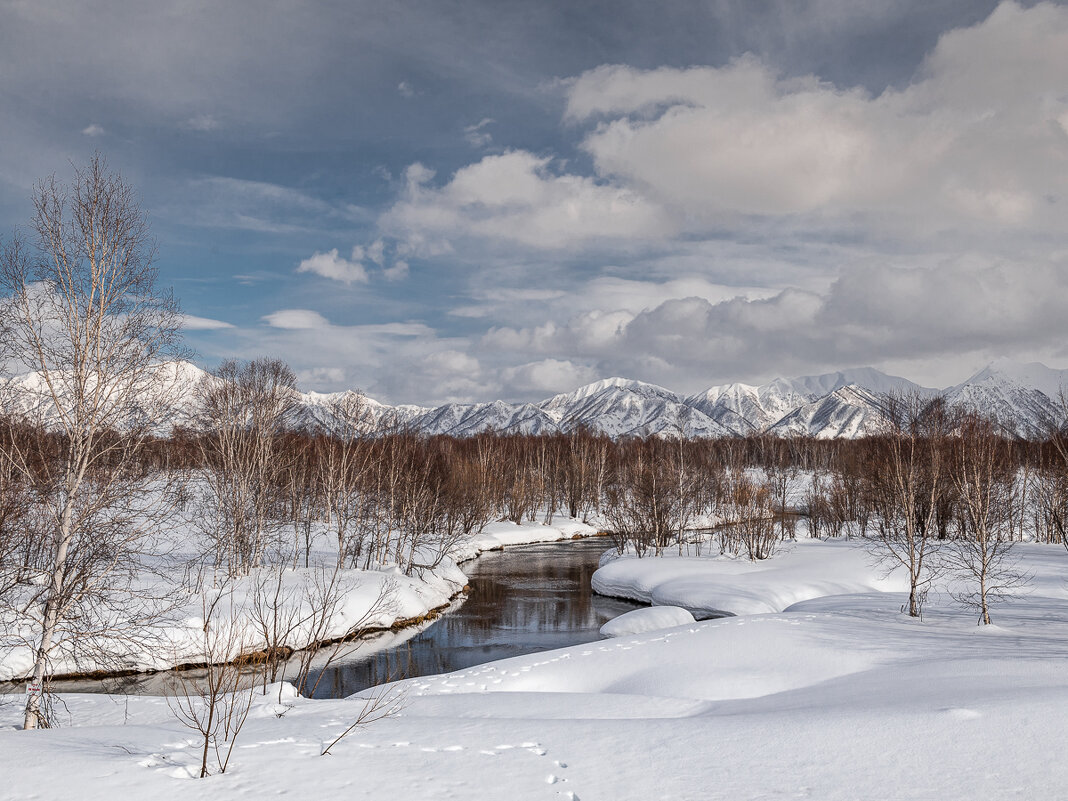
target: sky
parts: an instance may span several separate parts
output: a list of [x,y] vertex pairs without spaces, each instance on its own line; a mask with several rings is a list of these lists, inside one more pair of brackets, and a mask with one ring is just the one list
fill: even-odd
[[360,389],[383,402],[433,405],[451,401],[536,400],[615,374],[691,393],[732,380],[750,382],[870,365],[937,388],[954,384],[998,357],[1068,367],[1068,4],[946,0],[753,0],[659,3],[642,0],[397,0],[393,2],[86,2],[0,0],[0,232],[27,223],[33,182],[53,173],[63,181],[96,151],[139,190],[159,247],[160,284],[173,287],[186,314],[186,341],[206,369],[226,358],[281,357],[292,366],[304,390]]

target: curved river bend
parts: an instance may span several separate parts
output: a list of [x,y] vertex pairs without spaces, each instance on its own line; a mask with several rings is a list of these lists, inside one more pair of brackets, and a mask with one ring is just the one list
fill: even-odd
[[[491,661],[599,640],[600,625],[617,616],[642,605],[595,595],[589,585],[602,553],[613,545],[607,537],[513,547],[503,551],[487,552],[463,566],[469,577],[470,592],[467,598],[419,633],[384,634],[362,642],[354,654],[309,677],[308,686],[315,687],[314,697],[343,697],[386,681],[458,670]],[[177,683],[172,671],[94,681],[57,681],[53,687],[60,692],[98,692],[164,694]]]

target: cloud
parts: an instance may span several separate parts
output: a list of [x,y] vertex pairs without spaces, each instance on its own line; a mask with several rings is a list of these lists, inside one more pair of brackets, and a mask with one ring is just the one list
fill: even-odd
[[203,132],[208,132],[218,129],[220,124],[215,117],[209,114],[198,114],[186,120],[185,126],[191,130]]
[[489,288],[481,287],[470,294],[477,302],[452,308],[447,313],[452,316],[469,318],[502,317],[511,315],[525,307],[533,307],[544,311],[546,302],[557,300],[564,297],[566,293],[560,289],[522,288]]
[[391,267],[383,269],[382,274],[388,281],[397,281],[402,280],[408,276],[409,272],[409,265],[406,261],[398,259]]
[[285,360],[294,366],[303,387],[324,391],[363,388],[371,397],[386,402],[435,404],[480,399],[498,388],[494,371],[484,371],[478,357],[469,351],[469,342],[460,338],[442,337],[432,328],[417,322],[378,323],[352,326],[331,324],[318,312],[305,309],[284,309],[265,316],[266,325],[235,329],[225,344],[216,338],[197,341],[197,348],[209,358],[224,358],[239,353],[244,358],[267,355]]
[[298,370],[295,374],[300,387],[305,390],[327,389],[338,386],[343,386],[346,379],[346,371],[339,367],[316,367],[303,370]]
[[81,133],[86,136],[93,137],[98,137],[104,135],[106,132],[104,128],[99,124],[93,123],[82,129]]
[[264,316],[262,319],[269,325],[274,328],[294,330],[315,329],[329,328],[330,322],[316,311],[304,309],[283,309]]
[[[591,175],[554,156],[518,149],[487,156],[454,172],[444,183],[434,184],[434,171],[419,163],[409,167],[401,198],[379,218],[379,229],[431,258],[515,245],[533,250],[595,253],[628,244],[667,247],[689,240],[753,236],[804,241],[861,239],[902,249],[916,242],[957,249],[979,237],[991,248],[1004,247],[1006,235],[1023,238],[1068,233],[1068,219],[1060,209],[1068,194],[1068,171],[1056,167],[1068,160],[1068,9],[1043,3],[1027,9],[1007,1],[980,23],[944,34],[907,83],[874,93],[863,87],[837,85],[812,75],[785,75],[767,59],[748,54],[721,66],[639,68],[623,65],[603,65],[564,82],[566,125],[581,132],[580,147],[592,161]],[[481,146],[488,118],[465,130]]]
[[184,329],[188,331],[192,330],[197,331],[211,330],[230,329],[235,327],[231,324],[223,321],[187,314],[182,315],[183,320],[182,325]]
[[190,180],[175,191],[169,205],[161,210],[163,215],[175,221],[199,227],[242,230],[283,235],[323,231],[332,222],[351,222],[360,214],[358,209],[333,205],[299,190],[270,182],[246,180],[223,176],[211,176]]
[[501,373],[501,379],[504,384],[506,394],[517,395],[521,397],[539,396],[562,392],[596,380],[601,377],[592,367],[575,363],[570,361],[550,358],[503,369]]
[[1068,290],[1068,262],[1064,258],[1042,264],[996,261],[972,256],[916,268],[873,265],[847,272],[822,293],[788,288],[767,297],[751,299],[738,297],[716,302],[696,297],[670,299],[638,312],[586,311],[563,321],[522,328],[496,327],[486,333],[479,344],[487,350],[595,365],[598,373],[633,375],[690,391],[721,381],[766,379],[777,373],[811,372],[853,365],[910,361],[930,365],[980,353],[1028,354],[1038,352],[1068,337],[1068,324],[1059,302]]
[[600,175],[643,193],[648,199],[689,217],[688,229],[699,230],[749,216],[806,218],[813,231],[836,219],[872,233],[892,225],[895,235],[907,235],[911,227],[924,234],[949,227],[967,231],[997,228],[1068,231],[1068,221],[1050,199],[1068,196],[1068,172],[1049,169],[1050,160],[1068,159],[1068,139],[1058,121],[1068,109],[1068,9],[1042,4],[1028,10],[1005,2],[985,22],[945,34],[906,87],[873,95],[863,89],[839,87],[811,76],[785,77],[755,56],[742,57],[723,67],[639,69],[607,65],[582,74],[569,85],[566,118],[573,123],[595,123],[582,143]]
[[408,167],[405,196],[378,221],[383,230],[425,253],[448,253],[454,240],[470,237],[516,243],[532,248],[556,250],[596,242],[664,237],[676,228],[663,212],[636,192],[580,176],[553,172],[551,158],[515,149],[500,155],[485,156],[481,161],[458,170],[443,187],[430,186],[434,173],[418,163]]
[[411,85],[408,81],[401,81],[397,86],[397,90],[400,95],[405,98],[410,98],[414,96],[415,92]]
[[[358,260],[349,260],[339,256],[336,248],[324,253],[315,252],[312,257],[302,260],[297,269],[298,273],[312,273],[348,284],[355,282],[365,283],[369,280],[367,271]],[[359,258],[360,250],[356,247],[353,254],[354,258]]]
[[487,126],[493,124],[495,120],[488,118],[483,118],[479,123],[465,127],[464,130],[464,137],[468,143],[477,148],[485,147],[492,142],[492,135],[483,129]]

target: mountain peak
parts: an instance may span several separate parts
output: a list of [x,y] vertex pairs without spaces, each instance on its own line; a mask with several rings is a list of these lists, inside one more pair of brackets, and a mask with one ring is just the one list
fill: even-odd
[[1026,388],[1039,390],[1052,400],[1057,401],[1063,389],[1068,390],[1068,370],[1056,370],[1038,362],[1021,363],[1002,358],[993,361],[964,382],[947,390],[952,393],[967,385],[1004,383],[1008,381]]
[[562,403],[575,403],[599,395],[607,390],[614,389],[636,392],[643,395],[654,395],[677,400],[675,393],[663,387],[633,379],[627,379],[620,377],[610,377],[583,386],[571,392],[559,394],[539,404],[544,408],[556,407]]

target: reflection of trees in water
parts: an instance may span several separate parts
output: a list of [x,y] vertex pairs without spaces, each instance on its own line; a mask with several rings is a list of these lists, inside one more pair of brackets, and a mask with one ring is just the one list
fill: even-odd
[[526,547],[486,555],[470,566],[471,591],[462,607],[407,642],[351,663],[331,667],[332,677],[320,685],[320,695],[344,696],[390,680],[452,671],[494,660],[598,639],[600,624],[638,605],[594,595],[590,583],[605,545],[595,541],[580,542]]
[[[394,680],[461,669],[497,659],[596,640],[600,624],[639,605],[594,595],[590,582],[606,542],[588,541],[524,547],[486,555],[469,565],[471,592],[464,604],[412,638],[396,646],[331,666],[318,684],[317,697],[343,697],[372,686]],[[145,676],[120,677],[94,682],[79,682],[80,687],[63,687],[63,691],[105,691],[121,694],[162,694],[179,682],[172,672]],[[319,676],[313,671],[308,684],[314,686]]]

